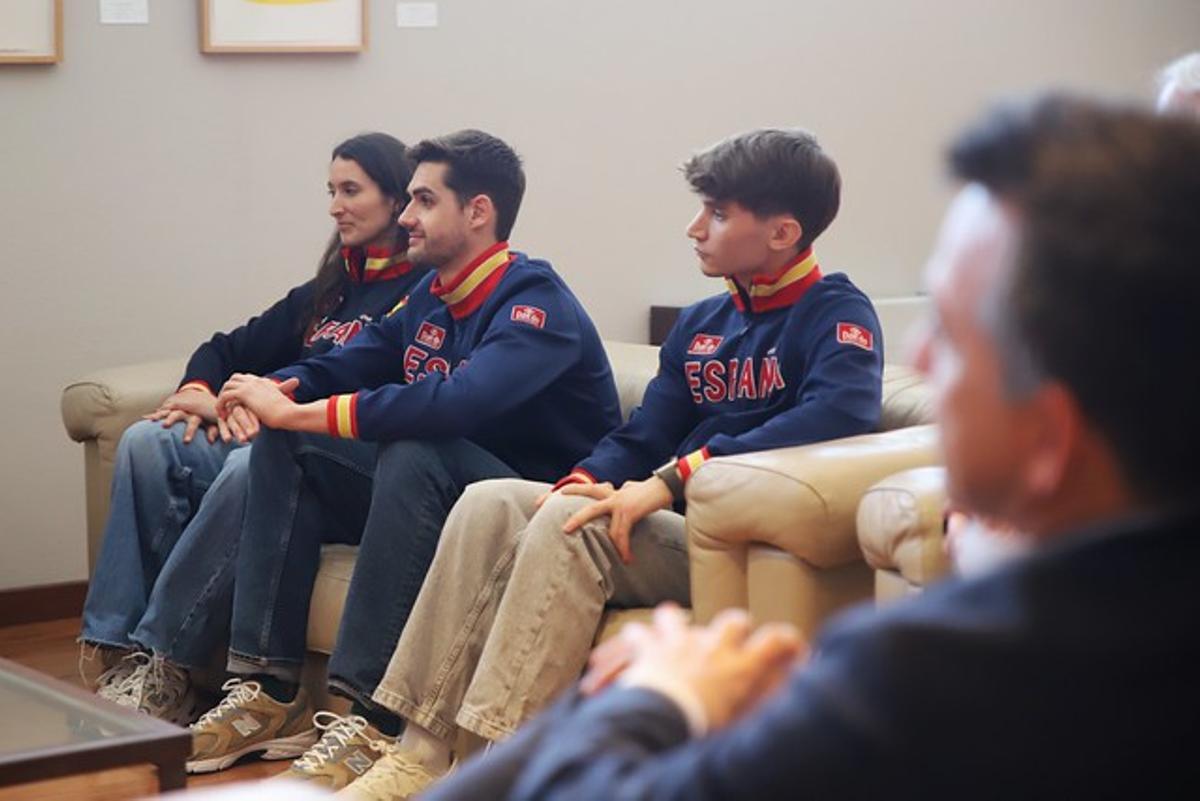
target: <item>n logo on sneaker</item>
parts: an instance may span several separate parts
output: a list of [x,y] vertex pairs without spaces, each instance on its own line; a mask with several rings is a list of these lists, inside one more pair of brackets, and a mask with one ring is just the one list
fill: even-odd
[[239,733],[243,737],[248,738],[254,733],[262,728],[261,724],[251,716],[246,715],[232,721],[231,724]]
[[375,760],[371,757],[360,750],[356,750],[344,759],[344,765],[355,774],[360,776],[374,764]]

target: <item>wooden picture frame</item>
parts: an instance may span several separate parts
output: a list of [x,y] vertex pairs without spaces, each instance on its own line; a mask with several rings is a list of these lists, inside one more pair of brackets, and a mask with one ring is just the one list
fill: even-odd
[[365,50],[368,42],[367,0],[199,0],[201,39],[201,52],[208,54],[251,53],[357,53]]
[[57,64],[62,60],[63,46],[63,0],[3,0],[0,4],[0,64]]

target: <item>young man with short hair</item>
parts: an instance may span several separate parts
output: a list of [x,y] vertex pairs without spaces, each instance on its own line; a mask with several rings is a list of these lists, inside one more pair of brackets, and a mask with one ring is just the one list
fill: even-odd
[[[414,289],[403,311],[364,331],[341,352],[300,362],[267,378],[236,374],[222,390],[218,402],[225,412],[241,403],[266,426],[251,448],[250,489],[238,565],[228,669],[238,675],[223,702],[193,725],[192,772],[224,769],[245,753],[262,752],[269,758],[296,756],[313,746],[288,774],[338,788],[367,768],[400,722],[369,701],[411,611],[449,509],[469,482],[501,476],[553,479],[569,469],[620,421],[618,397],[604,348],[587,314],[549,264],[509,250],[508,242],[525,186],[519,158],[502,140],[478,131],[462,131],[418,144],[409,152],[415,164],[409,204],[398,219],[409,233],[409,259],[435,270]],[[306,647],[309,602],[323,543],[331,540],[361,545],[329,669],[329,686],[354,701],[354,715],[317,721],[326,734],[316,746],[308,699],[298,684]]]
[[661,349],[659,372],[647,388],[641,408],[555,485],[509,480],[484,482],[470,486],[447,520],[434,564],[374,700],[408,720],[402,741],[347,791],[365,798],[405,798],[428,786],[449,768],[450,744],[460,727],[492,741],[503,739],[580,674],[606,605],[640,607],[668,599],[687,604],[690,594],[683,516],[671,507],[681,508],[684,483],[710,457],[842,437],[872,431],[880,418],[882,341],[872,304],[843,274],[822,275],[811,246],[837,214],[841,183],[836,166],[807,132],[765,129],[731,138],[692,158],[684,169],[703,206],[688,228],[704,274],[725,279],[728,292],[686,308]]

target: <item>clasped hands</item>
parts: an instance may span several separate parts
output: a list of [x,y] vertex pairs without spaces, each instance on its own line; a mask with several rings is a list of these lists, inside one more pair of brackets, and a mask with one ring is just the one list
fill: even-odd
[[281,382],[247,373],[234,373],[223,386],[215,402],[218,418],[227,421],[246,420],[248,424],[241,427],[240,442],[247,442],[256,436],[261,426],[282,427],[288,413],[295,405],[289,396],[299,385],[298,379],[290,378]]
[[186,424],[182,442],[190,443],[202,426],[208,442],[213,443],[218,438],[227,443],[235,440],[243,444],[253,439],[259,432],[262,425],[274,426],[279,424],[289,408],[294,405],[288,396],[298,385],[298,379],[289,379],[279,383],[252,374],[234,373],[222,388],[218,396],[200,384],[188,384],[167,397],[155,411],[143,416],[146,420],[161,421],[163,428],[169,428],[179,422]]
[[218,438],[227,443],[235,440],[241,443],[249,442],[259,431],[259,421],[251,411],[243,407],[238,407],[223,415],[220,410],[219,398],[206,387],[192,383],[181,388],[164,399],[157,410],[142,416],[145,420],[160,421],[164,429],[181,422],[186,425],[182,439],[185,444],[191,443],[199,430],[203,428],[207,442],[214,443]]
[[[689,695],[703,716],[702,729],[707,732],[730,725],[775,693],[807,652],[796,628],[786,624],[767,624],[755,629],[746,611],[733,609],[720,612],[708,626],[690,626],[682,609],[668,602],[656,608],[652,624],[629,623],[617,636],[601,644],[593,652],[580,688],[586,696],[594,694],[625,676],[631,685],[639,686],[639,675],[653,679],[646,684],[652,687],[670,687]],[[665,694],[677,698],[673,691]]]

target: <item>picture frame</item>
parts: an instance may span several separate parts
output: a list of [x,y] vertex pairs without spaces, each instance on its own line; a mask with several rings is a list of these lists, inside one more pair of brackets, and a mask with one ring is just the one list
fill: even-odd
[[357,53],[365,50],[368,43],[367,0],[198,0],[200,9],[201,51],[207,54],[254,53]]
[[63,0],[4,0],[0,5],[0,64],[57,64],[62,60],[63,48]]

